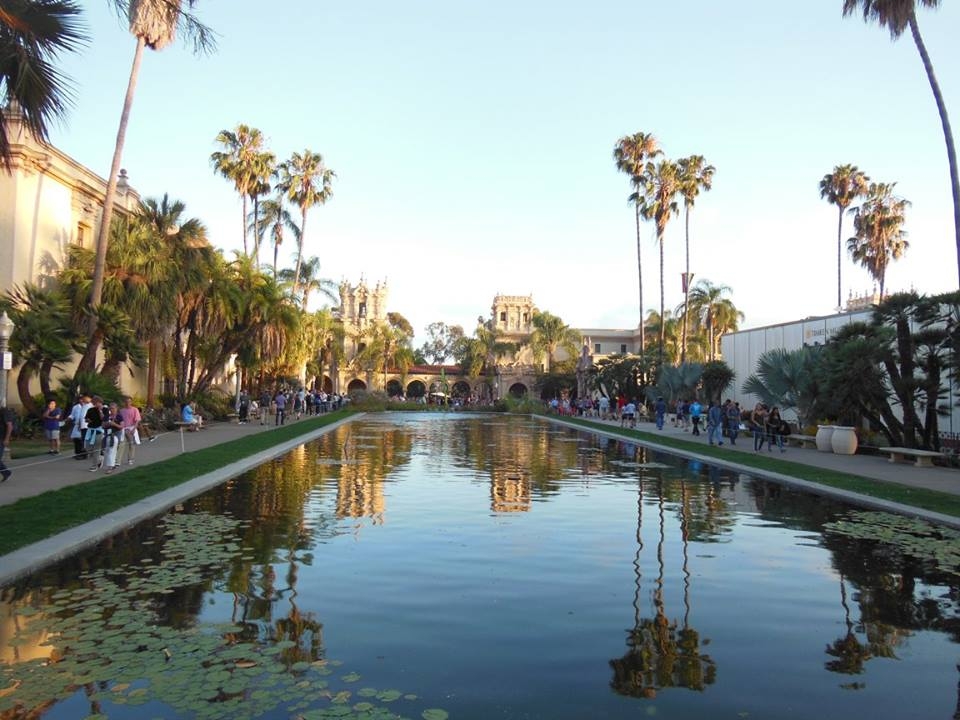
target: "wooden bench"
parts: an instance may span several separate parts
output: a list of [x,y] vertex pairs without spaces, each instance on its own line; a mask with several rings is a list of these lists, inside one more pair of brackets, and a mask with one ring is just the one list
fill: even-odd
[[816,438],[812,436],[800,434],[791,434],[784,437],[788,445],[793,447],[816,448]]
[[940,452],[900,447],[879,447],[879,451],[890,455],[889,462],[902,462],[910,458],[916,458],[913,464],[917,467],[933,467],[933,458],[944,458],[945,454]]

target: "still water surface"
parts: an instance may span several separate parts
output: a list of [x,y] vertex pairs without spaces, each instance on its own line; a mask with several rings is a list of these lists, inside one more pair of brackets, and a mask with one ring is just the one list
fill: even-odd
[[957,718],[960,578],[954,572],[877,540],[852,538],[823,527],[848,515],[849,507],[727,471],[520,417],[453,415],[381,415],[353,422],[121,536],[1,592],[0,604],[0,717],[81,718],[98,713],[113,718],[320,717],[501,718]]

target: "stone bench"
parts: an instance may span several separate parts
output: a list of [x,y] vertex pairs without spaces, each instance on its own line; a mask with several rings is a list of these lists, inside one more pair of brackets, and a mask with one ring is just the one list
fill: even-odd
[[788,445],[794,447],[812,448],[816,450],[816,438],[812,436],[800,434],[791,434],[784,437]]
[[933,467],[933,458],[944,458],[945,454],[940,452],[900,447],[881,447],[877,449],[883,453],[888,453],[890,456],[889,462],[902,462],[910,458],[915,458],[914,465],[918,467]]

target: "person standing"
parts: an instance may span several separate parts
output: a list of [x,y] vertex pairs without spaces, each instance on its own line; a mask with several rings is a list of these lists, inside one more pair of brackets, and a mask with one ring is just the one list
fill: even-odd
[[57,407],[56,399],[50,399],[41,417],[45,437],[49,443],[49,447],[48,454],[60,455],[60,431],[62,414],[62,410]]
[[124,399],[124,407],[119,409],[119,415],[121,419],[123,445],[126,449],[126,461],[129,466],[134,463],[136,451],[136,446],[140,444],[139,426],[142,419],[140,411],[133,403],[133,398],[127,395]]
[[250,404],[250,399],[249,395],[245,389],[242,389],[239,396],[238,407],[238,424],[242,425],[247,423],[249,414]]
[[118,458],[118,453],[123,431],[122,418],[119,413],[117,402],[111,402],[108,407],[108,411],[103,423],[103,441],[105,474],[110,474],[119,467]]
[[719,446],[723,446],[722,436],[724,415],[720,405],[710,400],[708,406],[707,416],[708,442],[711,446],[715,444]]
[[772,452],[774,442],[779,448],[781,453],[785,452],[783,437],[784,433],[782,428],[783,422],[778,407],[774,406],[767,415],[766,419],[768,451]]
[[71,409],[70,418],[72,426],[70,436],[73,442],[74,448],[74,460],[86,460],[88,456],[85,446],[85,436],[87,428],[86,417],[86,413],[92,406],[90,395],[83,394],[79,398],[77,402]]
[[285,410],[287,402],[287,398],[281,389],[277,393],[274,399],[275,409],[276,407],[275,421],[275,425],[279,426],[285,423]]
[[272,398],[268,390],[264,389],[261,394],[259,403],[260,409],[260,425],[265,425],[266,417],[270,410]]
[[2,418],[3,430],[3,441],[0,447],[0,482],[4,482],[10,478],[12,472],[6,465],[4,461],[4,456],[8,453],[13,431],[14,422],[13,411],[9,408],[5,406],[0,408],[0,418]]
[[695,437],[700,435],[700,423],[702,410],[702,406],[696,398],[689,404],[689,412],[692,425],[692,433]]

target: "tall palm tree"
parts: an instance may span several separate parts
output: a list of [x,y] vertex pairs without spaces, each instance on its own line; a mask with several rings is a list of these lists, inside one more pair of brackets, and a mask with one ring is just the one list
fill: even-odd
[[715,173],[715,166],[707,165],[704,157],[700,155],[693,155],[678,161],[678,165],[680,177],[680,191],[684,198],[685,218],[685,269],[683,281],[684,297],[684,310],[682,314],[682,329],[680,353],[680,362],[686,362],[688,305],[690,285],[692,281],[692,277],[690,273],[689,230],[690,211],[701,189],[706,192],[712,188],[712,180]]
[[[641,181],[641,189],[642,193],[640,209],[641,216],[645,219],[654,221],[660,258],[660,318],[665,316],[664,254],[664,239],[666,227],[671,216],[678,214],[679,209],[675,198],[682,188],[677,164],[667,159],[661,159],[655,163],[651,161],[647,163]],[[664,357],[665,326],[660,324],[658,362],[662,366]]]
[[323,156],[308,149],[301,153],[295,152],[289,159],[280,164],[278,169],[279,175],[278,189],[286,195],[287,199],[299,207],[301,214],[301,218],[297,257],[294,278],[294,292],[298,292],[308,209],[320,204],[325,204],[332,195],[332,181],[336,173],[325,166]]
[[259,230],[259,220],[260,216],[259,207],[260,199],[269,194],[272,189],[271,180],[276,175],[276,160],[274,154],[267,152],[256,154],[253,164],[253,173],[254,181],[249,192],[250,197],[253,201],[253,207],[251,229],[253,233],[255,266],[258,270],[260,266],[260,246],[261,234]]
[[[313,256],[301,264],[300,287],[302,292],[300,296],[301,308],[306,313],[309,297],[312,292],[319,292],[334,304],[339,303],[338,283],[328,278],[320,277],[320,260],[318,256]],[[294,278],[294,271],[287,269],[282,269],[279,274],[279,280],[292,282]]]
[[220,130],[214,141],[224,149],[211,153],[210,160],[215,172],[234,183],[237,193],[241,196],[242,210],[242,231],[244,254],[248,255],[247,230],[247,202],[259,185],[266,166],[273,160],[273,155],[263,150],[264,138],[261,130],[239,123],[234,130]]
[[[73,0],[5,0],[0,7],[0,94],[17,103],[25,124],[37,139],[46,142],[50,123],[63,118],[73,99],[71,83],[53,64],[62,52],[74,52],[86,42],[83,25],[78,20],[82,8]],[[7,166],[10,159],[10,146],[5,123],[0,122],[0,165]]]
[[869,177],[854,165],[847,164],[836,166],[832,172],[825,175],[819,184],[821,197],[838,208],[837,262],[838,268],[837,303],[838,311],[842,306],[841,270],[842,250],[842,222],[844,214],[853,201],[865,196],[868,189]]
[[[617,142],[613,151],[613,156],[618,170],[629,175],[633,191],[628,200],[634,205],[635,213],[638,278],[639,315],[641,327],[644,321],[640,227],[641,209],[641,178],[648,160],[661,154],[658,142],[652,134],[639,132],[632,135],[623,136]],[[640,355],[644,354],[645,344],[643,331],[640,337]]]
[[871,183],[865,200],[862,205],[854,210],[854,222],[855,236],[850,238],[847,244],[848,250],[855,261],[868,270],[879,285],[881,301],[884,296],[886,270],[891,260],[900,258],[910,244],[905,240],[906,232],[903,228],[906,208],[910,206],[910,202],[893,194],[896,183]]
[[958,264],[958,274],[960,274],[960,179],[954,142],[944,99],[935,75],[931,61],[920,33],[916,15],[917,5],[936,9],[940,4],[940,0],[844,0],[842,15],[846,16],[860,9],[865,21],[874,20],[889,30],[892,39],[896,40],[909,27],[926,72],[936,103],[944,135],[947,151],[953,203],[956,248]]
[[299,244],[300,236],[300,229],[296,224],[286,206],[282,194],[278,194],[276,198],[267,200],[260,204],[258,217],[252,218],[250,224],[258,233],[258,244],[262,242],[263,235],[269,233],[274,246],[273,257],[273,271],[274,277],[278,277],[278,253],[284,239],[285,232],[290,232]]
[[537,359],[546,356],[545,373],[550,374],[553,356],[558,348],[563,348],[569,358],[576,358],[581,340],[580,333],[566,325],[561,318],[548,312],[535,312],[531,320],[533,327],[530,340],[531,347]]
[[[114,0],[115,7],[128,18],[130,31],[136,39],[136,46],[120,119],[104,200],[100,225],[96,242],[96,254],[91,291],[90,305],[94,308],[101,303],[107,247],[124,142],[144,49],[148,48],[159,51],[174,41],[177,31],[181,31],[191,40],[195,52],[201,53],[214,50],[215,42],[212,31],[183,8],[193,8],[198,0]],[[86,366],[81,365],[77,371],[88,371],[92,369],[92,360],[87,359]],[[89,334],[93,337],[95,329],[91,323]]]

